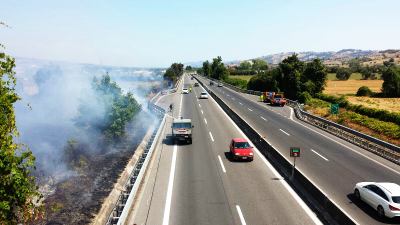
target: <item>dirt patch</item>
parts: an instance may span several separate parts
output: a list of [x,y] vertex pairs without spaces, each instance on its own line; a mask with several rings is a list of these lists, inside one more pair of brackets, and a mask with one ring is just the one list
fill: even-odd
[[384,80],[354,80],[340,81],[328,80],[324,92],[326,94],[331,94],[335,95],[344,94],[356,94],[357,90],[362,86],[366,86],[370,88],[372,91],[376,92],[380,92],[382,87],[383,81]]

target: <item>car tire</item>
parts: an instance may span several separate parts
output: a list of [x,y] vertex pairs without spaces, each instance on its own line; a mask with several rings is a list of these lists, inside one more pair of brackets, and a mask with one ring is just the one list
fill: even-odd
[[378,216],[381,218],[385,217],[385,213],[383,208],[380,204],[377,208]]
[[361,198],[360,193],[358,189],[355,189],[354,191],[354,195],[357,200],[361,200]]

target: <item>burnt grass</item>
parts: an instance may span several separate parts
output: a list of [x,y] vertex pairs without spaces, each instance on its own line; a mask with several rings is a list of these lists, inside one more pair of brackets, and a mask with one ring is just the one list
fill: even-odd
[[[72,169],[76,171],[77,175],[72,176],[56,184],[54,193],[50,194],[44,201],[44,218],[33,224],[47,225],[70,224],[89,224],[100,209],[104,200],[112,190],[114,184],[134,153],[137,147],[142,140],[148,128],[147,125],[135,126],[135,134],[130,136],[127,140],[121,142],[111,151],[104,149],[95,155],[87,153],[75,154],[80,163],[71,165]],[[88,147],[83,144],[76,148],[83,148]]]

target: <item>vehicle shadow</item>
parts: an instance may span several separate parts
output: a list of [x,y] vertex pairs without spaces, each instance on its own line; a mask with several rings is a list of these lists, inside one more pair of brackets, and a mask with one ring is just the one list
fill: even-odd
[[228,151],[229,152],[224,152],[224,154],[226,158],[227,159],[231,162],[240,163],[247,163],[250,161],[246,160],[234,160],[232,153]]
[[362,211],[373,219],[379,222],[387,224],[400,224],[400,218],[380,218],[377,213],[377,211],[370,206],[364,202],[356,198],[353,193],[350,194],[349,195],[348,193],[347,198],[351,201],[349,202],[355,205],[362,210]]
[[181,146],[182,145],[190,145],[192,144],[185,141],[175,141],[172,137],[168,136],[167,136],[163,139],[162,143],[169,146],[177,145]]

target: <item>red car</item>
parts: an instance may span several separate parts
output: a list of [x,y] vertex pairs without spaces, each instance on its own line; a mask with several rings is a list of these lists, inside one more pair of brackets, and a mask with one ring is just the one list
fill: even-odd
[[254,154],[253,151],[253,147],[248,143],[246,139],[242,138],[233,138],[230,144],[230,152],[234,160],[238,160],[239,159],[252,161],[253,159]]

